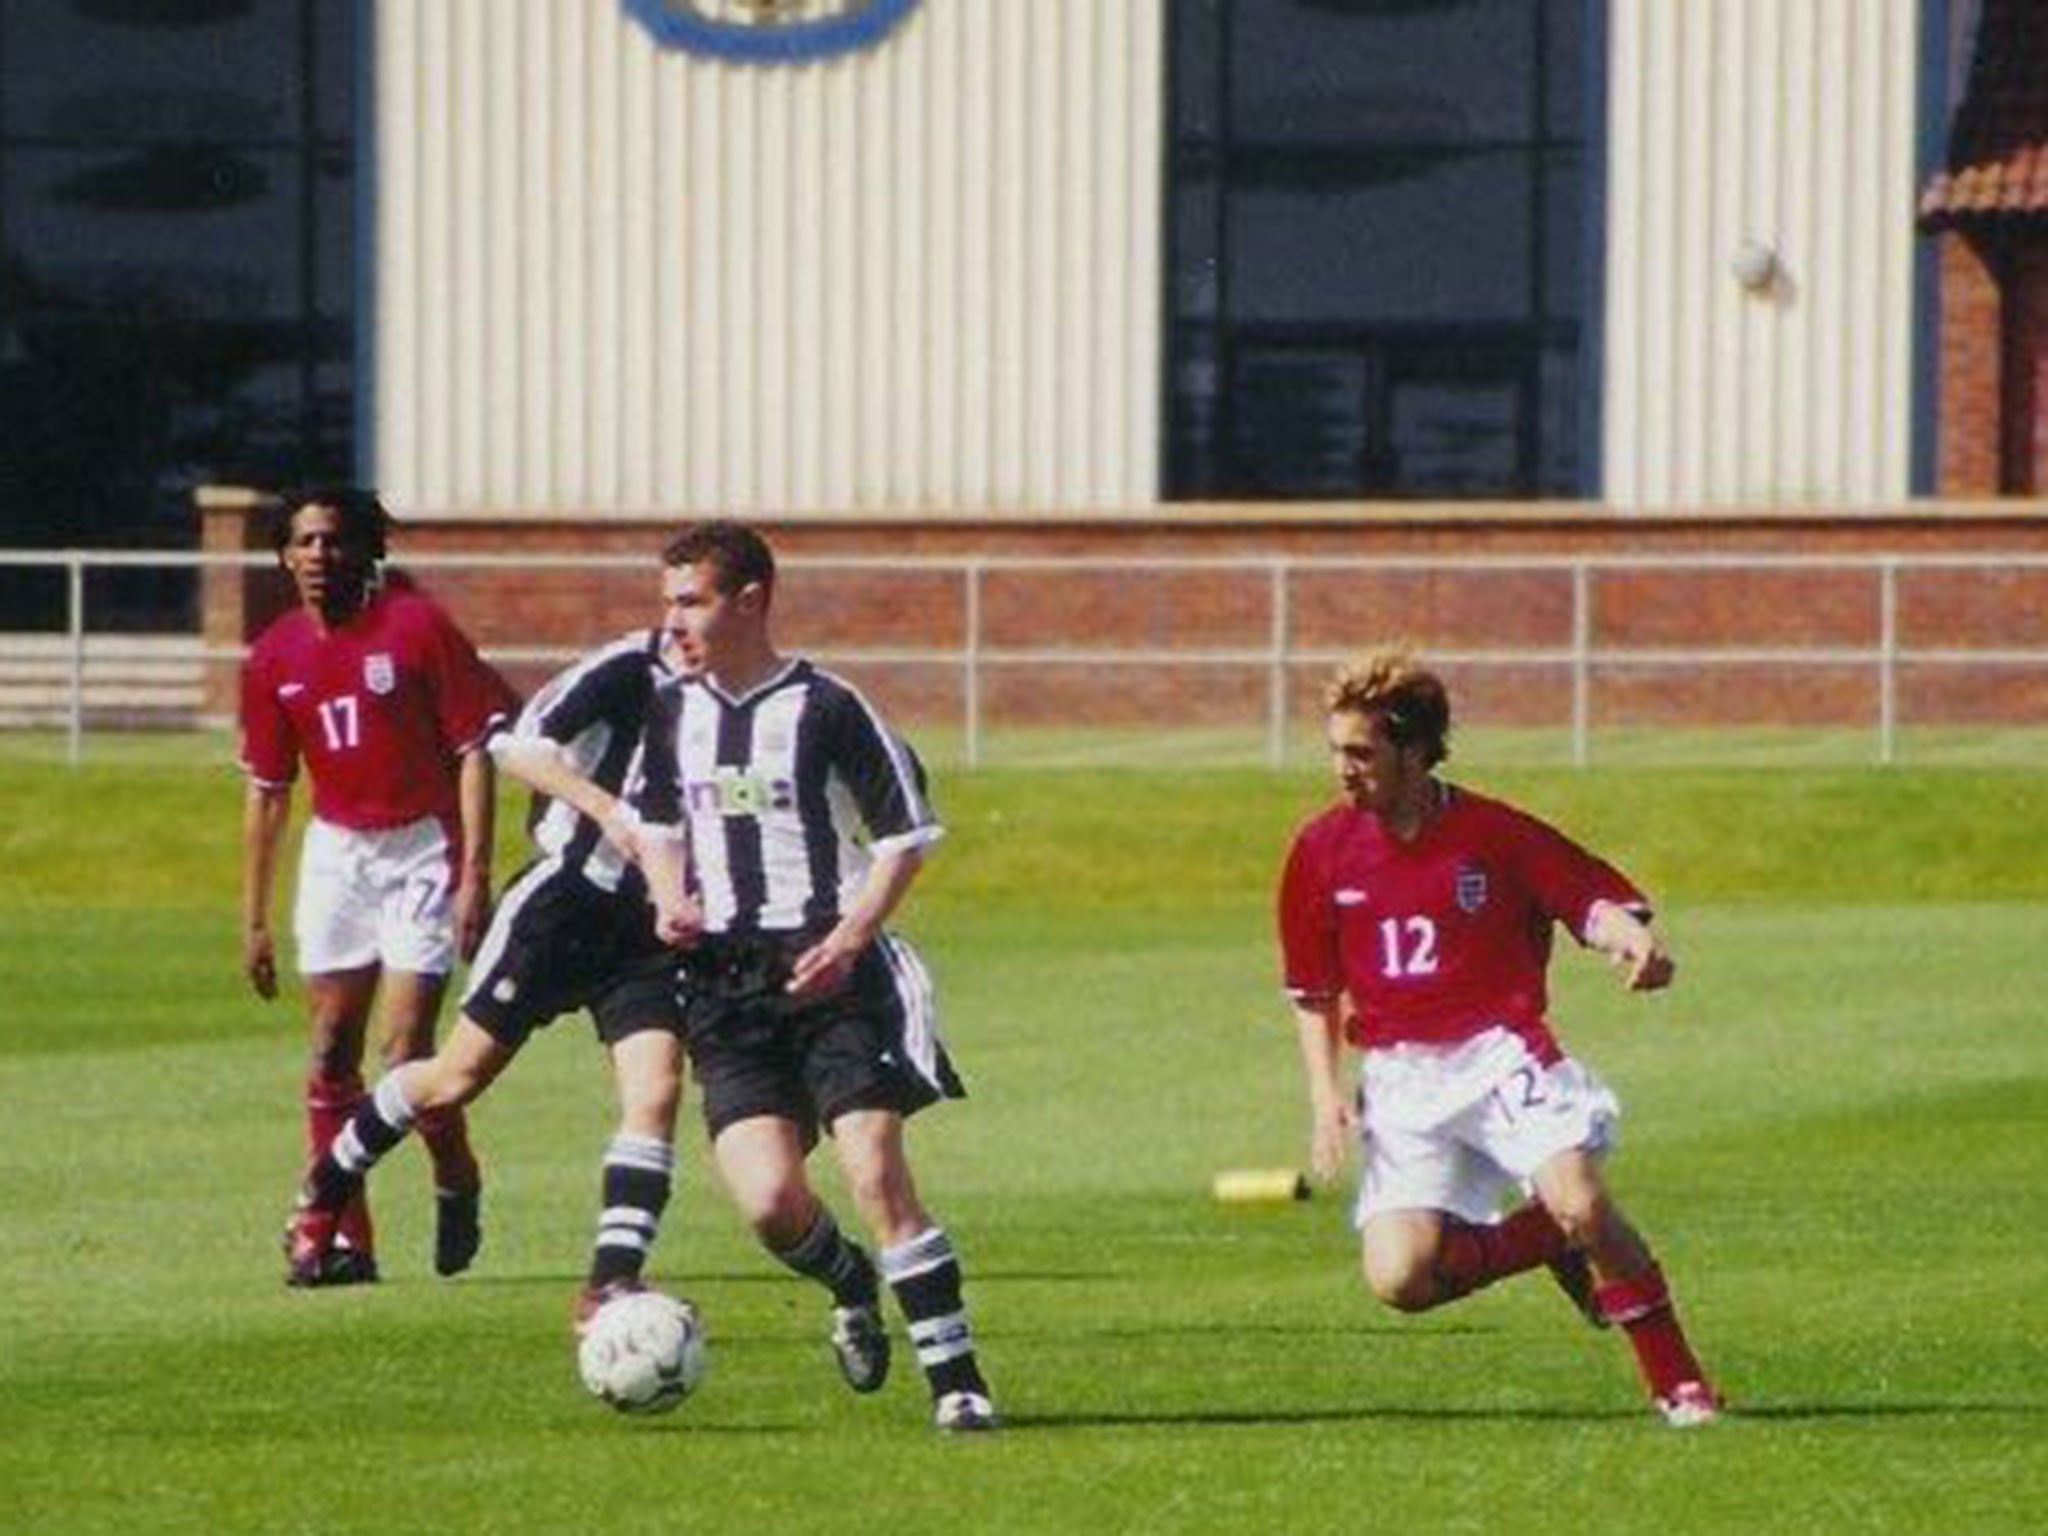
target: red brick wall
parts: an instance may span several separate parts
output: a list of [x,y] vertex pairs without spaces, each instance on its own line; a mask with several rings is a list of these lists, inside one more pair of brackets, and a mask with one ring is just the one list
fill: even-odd
[[2000,492],[2002,330],[2000,293],[1982,251],[1963,235],[1951,231],[1939,235],[1940,347],[1938,370],[1938,492],[1947,497],[1993,496]]
[[2008,267],[2005,286],[2006,340],[2003,369],[2004,488],[2015,494],[2038,495],[2048,484],[2048,246],[2014,250]]
[[[1626,516],[1592,507],[1397,508],[1188,508],[1180,517],[967,520],[791,519],[763,524],[785,557],[852,556],[873,566],[789,570],[778,600],[782,638],[793,650],[912,653],[858,664],[856,675],[887,707],[913,722],[958,722],[967,694],[959,662],[915,653],[957,651],[969,637],[968,585],[959,571],[917,569],[911,557],[1201,557],[1214,565],[1109,574],[1039,567],[986,570],[980,581],[985,725],[1127,723],[1257,727],[1265,718],[1270,674],[1264,661],[1201,661],[1197,652],[1263,652],[1274,630],[1270,559],[1483,556],[2048,553],[2048,514],[2023,508],[1941,507],[1823,518],[1800,514]],[[1299,660],[1285,677],[1290,720],[1310,720],[1331,659],[1383,638],[1405,638],[1445,661],[1467,719],[1502,724],[1559,724],[1569,716],[1572,679],[1563,667],[1506,658],[1499,652],[1567,650],[1573,642],[1571,572],[1501,564],[1456,570],[1296,570],[1288,589],[1284,631]],[[627,556],[623,570],[422,569],[418,575],[487,649],[585,646],[656,617],[657,556],[670,524],[447,520],[401,526],[393,554],[585,552]],[[1590,579],[1590,639],[1606,650],[1874,648],[1882,621],[1878,582],[1868,569],[1602,570]],[[1592,676],[1593,718],[1600,724],[1868,723],[1878,709],[1874,669],[1849,662],[1662,665],[1608,662]],[[1901,646],[1987,651],[2048,647],[2048,569],[1920,570],[1901,580],[1894,614]],[[2048,722],[2048,670],[1987,661],[1982,666],[1909,668],[1898,681],[1906,721]],[[232,645],[272,611],[283,591],[269,575],[209,574],[205,607],[210,637]],[[247,537],[244,514],[219,505],[208,512],[207,547],[238,548]],[[232,709],[232,666],[219,667],[209,704],[219,714]],[[555,663],[506,662],[514,683],[530,689]],[[1167,653],[1175,662],[1121,662],[1090,655],[1135,650]]]

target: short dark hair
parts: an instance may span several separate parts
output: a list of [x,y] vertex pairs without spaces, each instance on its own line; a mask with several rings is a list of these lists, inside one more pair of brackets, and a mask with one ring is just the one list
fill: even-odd
[[717,588],[723,594],[730,595],[755,582],[771,597],[777,575],[774,555],[766,540],[751,527],[730,519],[711,519],[688,525],[672,538],[664,548],[662,557],[665,567],[679,567],[707,561],[714,569]]
[[293,523],[299,512],[311,506],[327,507],[336,512],[342,541],[362,550],[371,565],[386,559],[390,516],[376,492],[364,487],[345,485],[317,485],[297,488],[284,493],[276,504],[271,531],[273,548],[281,556],[290,541]]

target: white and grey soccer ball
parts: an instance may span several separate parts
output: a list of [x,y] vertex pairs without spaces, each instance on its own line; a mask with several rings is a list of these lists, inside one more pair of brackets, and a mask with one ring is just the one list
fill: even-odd
[[640,1415],[671,1411],[699,1385],[707,1365],[704,1332],[696,1310],[690,1303],[650,1289],[626,1294],[607,1301],[589,1321],[578,1344],[578,1367],[583,1383],[592,1394],[620,1412]]

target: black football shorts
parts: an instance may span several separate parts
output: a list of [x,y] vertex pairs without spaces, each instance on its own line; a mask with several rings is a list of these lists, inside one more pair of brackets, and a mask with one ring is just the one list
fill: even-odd
[[682,1017],[693,1075],[702,1088],[706,1127],[714,1139],[727,1125],[768,1115],[798,1124],[808,1140],[848,1111],[885,1108],[907,1116],[943,1097],[963,1097],[964,1090],[938,1035],[929,974],[908,943],[883,935],[862,954],[847,985],[834,995],[798,1005],[784,991],[793,959],[809,941],[800,935],[708,936],[683,954]]
[[608,1045],[647,1028],[682,1032],[676,988],[678,954],[655,937],[651,908],[643,890],[633,883],[621,892],[607,892],[548,858],[528,866],[506,887],[469,974],[462,1012],[501,1042],[516,1049],[533,1031],[580,1007],[591,1012],[599,1038]]

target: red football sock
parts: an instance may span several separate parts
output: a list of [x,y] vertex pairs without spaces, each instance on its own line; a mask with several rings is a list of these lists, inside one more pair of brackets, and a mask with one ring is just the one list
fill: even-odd
[[437,1189],[455,1191],[476,1189],[480,1183],[480,1170],[467,1137],[465,1114],[459,1107],[421,1111],[414,1124],[429,1154]]
[[[324,1154],[364,1096],[362,1079],[355,1073],[330,1076],[316,1070],[309,1075],[303,1087],[309,1163]],[[350,1247],[366,1255],[374,1253],[374,1233],[366,1193],[358,1193],[340,1213],[337,1231]]]
[[1554,1261],[1565,1253],[1567,1246],[1563,1230],[1540,1204],[1531,1200],[1495,1225],[1473,1225],[1447,1217],[1435,1269],[1446,1300],[1462,1296],[1502,1279]]
[[1634,1349],[1644,1381],[1653,1397],[1666,1398],[1683,1381],[1705,1381],[1705,1376],[1686,1339],[1660,1269],[1654,1264],[1634,1278],[1600,1285],[1594,1295],[1602,1314],[1625,1330]]

